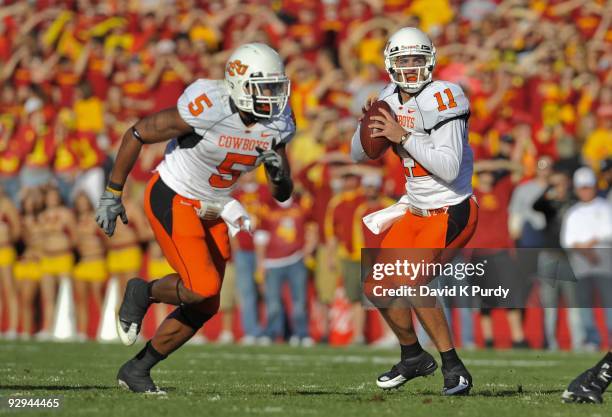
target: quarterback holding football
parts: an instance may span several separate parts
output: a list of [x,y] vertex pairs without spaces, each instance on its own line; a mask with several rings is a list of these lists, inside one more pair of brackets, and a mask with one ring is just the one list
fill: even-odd
[[238,201],[230,197],[240,176],[263,163],[272,193],[277,200],[284,201],[290,197],[293,187],[285,147],[295,134],[295,122],[288,101],[290,85],[280,56],[266,44],[250,43],[236,48],[226,64],[224,80],[199,79],[185,89],[176,106],[145,117],[136,123],[124,134],[108,184],[97,209],[97,222],[107,235],[113,235],[118,215],[127,224],[127,216],[121,200],[122,189],[143,145],[172,140],[146,189],[144,203],[145,212],[164,255],[176,272],[149,283],[137,277],[128,282],[117,317],[117,330],[123,344],[130,345],[136,342],[145,314],[152,303],[164,303],[178,306],[159,326],[154,336],[139,353],[120,368],[117,377],[119,385],[135,392],[161,392],[150,377],[150,369],[185,343],[218,311],[225,266],[230,254],[229,234],[250,229],[250,218]]
[[[380,153],[386,149],[375,141],[388,141],[402,162],[406,179],[406,194],[395,205],[369,215],[362,220],[375,235],[387,231],[380,248],[457,248],[465,246],[475,231],[478,209],[472,194],[473,155],[468,140],[469,102],[461,88],[453,83],[432,79],[436,61],[436,50],[428,36],[418,29],[407,27],[399,30],[391,36],[384,50],[385,65],[391,81],[380,93],[376,102],[366,103],[363,122],[352,137],[351,156],[356,162],[377,156],[373,151]],[[456,353],[442,308],[434,307],[400,307],[393,304],[379,310],[398,338],[401,346],[401,360],[388,371],[378,377],[377,384],[382,389],[396,388],[417,377],[431,375],[438,367],[434,358],[420,346],[413,326],[412,309],[432,339],[441,355],[444,380],[443,395],[467,395],[472,387],[472,377]]]

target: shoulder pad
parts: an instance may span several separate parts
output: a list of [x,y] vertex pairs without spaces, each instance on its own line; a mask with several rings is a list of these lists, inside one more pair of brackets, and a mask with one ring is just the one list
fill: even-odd
[[416,102],[423,119],[423,126],[426,131],[435,129],[440,123],[460,117],[467,117],[470,111],[469,102],[460,86],[456,84],[444,81],[434,81],[425,87],[416,97]]
[[228,95],[222,80],[198,79],[186,88],[183,93],[178,99],[177,106],[179,113],[186,123],[197,129],[208,129],[217,122],[231,114],[229,106]]

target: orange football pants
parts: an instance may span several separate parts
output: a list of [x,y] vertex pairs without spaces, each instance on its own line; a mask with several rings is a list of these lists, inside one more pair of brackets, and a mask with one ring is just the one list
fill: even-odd
[[[474,198],[468,198],[459,204],[449,207],[447,211],[427,217],[418,216],[408,212],[391,226],[381,244],[381,248],[394,250],[381,252],[375,261],[379,263],[393,263],[397,260],[407,260],[413,263],[426,262],[447,263],[455,256],[456,251],[448,250],[463,248],[474,234],[478,219],[478,206]],[[406,282],[404,277],[391,277],[385,281],[385,288],[396,288],[402,285],[408,285],[417,286],[426,285],[435,277],[422,275],[412,281]],[[369,275],[364,281],[364,293],[378,306],[383,298],[376,299],[371,297],[374,287],[381,284]]]
[[203,308],[206,312],[215,313],[218,308],[219,299],[226,263],[231,253],[227,226],[222,219],[204,221],[197,216],[194,207],[199,207],[199,202],[178,195],[163,182],[157,173],[148,183],[145,192],[144,207],[146,215],[164,255],[172,267],[180,276],[185,287],[202,296],[211,299]]
[[381,248],[463,248],[473,235],[475,231],[478,219],[478,206],[474,198],[469,198],[456,205],[449,207],[447,212],[427,217],[421,217],[408,212],[400,219],[392,225],[381,244]]

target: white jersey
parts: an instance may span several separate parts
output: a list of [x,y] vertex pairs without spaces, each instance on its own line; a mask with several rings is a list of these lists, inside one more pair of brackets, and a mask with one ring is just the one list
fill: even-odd
[[237,112],[230,105],[230,97],[222,80],[199,79],[186,88],[176,104],[179,113],[186,123],[194,128],[194,132],[174,139],[167,149],[164,159],[157,168],[161,178],[171,189],[180,195],[190,199],[205,200],[228,197],[235,188],[238,179],[242,173],[253,170],[257,165],[258,147],[265,150],[270,148],[274,139],[276,144],[290,142],[295,132],[295,124],[289,105],[280,116],[260,121],[250,127],[246,127]]
[[[406,198],[410,204],[423,209],[432,209],[457,204],[472,194],[473,154],[468,142],[467,120],[470,112],[468,99],[458,85],[444,81],[433,81],[422,89],[416,96],[411,98],[405,103],[401,103],[396,85],[390,82],[381,92],[378,99],[387,102],[391,107],[399,124],[412,135],[402,146],[394,144],[394,151],[401,158],[406,178]],[[356,161],[367,158],[360,143],[358,127],[353,137],[351,154]]]

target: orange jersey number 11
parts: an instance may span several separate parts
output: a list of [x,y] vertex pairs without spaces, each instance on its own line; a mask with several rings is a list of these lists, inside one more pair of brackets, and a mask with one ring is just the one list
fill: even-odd
[[448,99],[448,106],[443,102],[442,96],[440,92],[435,93],[434,95],[436,98],[438,105],[438,111],[443,111],[448,109],[449,108],[453,108],[457,106],[457,104],[451,91],[450,88],[446,88],[443,92],[445,93]]
[[212,107],[213,104],[205,93],[197,97],[194,101],[190,102],[188,106],[190,113],[194,116],[198,116],[204,111],[204,107],[203,103],[205,103],[208,108]]

